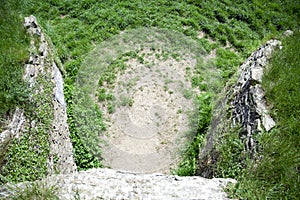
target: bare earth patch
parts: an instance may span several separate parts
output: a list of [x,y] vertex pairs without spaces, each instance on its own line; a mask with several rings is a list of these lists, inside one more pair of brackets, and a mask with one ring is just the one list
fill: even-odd
[[[165,59],[156,57],[154,52],[147,48],[138,54],[145,55],[143,65],[136,59],[132,59],[126,62],[127,69],[117,75],[117,81],[110,90],[116,98],[114,102],[115,111],[110,115],[105,104],[100,105],[103,110],[107,125],[107,134],[102,138],[106,143],[102,146],[103,156],[106,159],[102,162],[110,168],[143,173],[150,172],[158,172],[169,173],[171,168],[177,163],[180,153],[178,151],[184,149],[190,129],[188,115],[194,110],[193,97],[200,92],[192,88],[186,68],[194,68],[196,61],[187,57],[179,61],[171,57]],[[191,96],[186,95],[187,92],[191,92]]]
[[195,102],[199,95],[204,95],[209,91],[216,88],[220,77],[219,70],[209,61],[215,57],[215,51],[208,55],[198,43],[180,33],[164,29],[150,28],[141,28],[124,32],[113,38],[102,43],[89,53],[78,73],[74,91],[74,101],[73,110],[77,133],[90,152],[97,157],[104,158],[102,162],[105,166],[120,170],[125,170],[138,173],[145,173],[156,172],[169,174],[180,162],[182,153],[196,133],[199,108]]

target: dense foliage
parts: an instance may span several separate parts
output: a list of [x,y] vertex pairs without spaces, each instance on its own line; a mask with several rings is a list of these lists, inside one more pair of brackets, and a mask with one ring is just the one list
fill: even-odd
[[[298,5],[291,2],[273,1],[271,4],[264,1],[254,1],[250,3],[246,1],[233,2],[229,1],[169,1],[165,0],[137,1],[96,1],[92,0],[78,1],[53,1],[31,3],[28,14],[35,14],[41,21],[51,38],[58,51],[59,56],[63,63],[67,72],[65,80],[66,87],[65,93],[68,100],[70,121],[72,124],[72,85],[75,79],[81,63],[86,54],[97,44],[118,33],[123,30],[141,27],[158,27],[167,28],[181,32],[195,39],[209,51],[214,48],[218,49],[217,54],[220,55],[217,59],[216,65],[222,70],[224,81],[231,75],[243,58],[250,54],[259,44],[262,39],[267,39],[278,31],[294,28],[298,26],[296,18],[300,19],[297,10]],[[197,36],[201,30],[205,32],[207,37],[211,37],[218,42],[212,46],[206,38],[199,39]],[[229,43],[237,52],[230,52],[230,48],[223,50],[219,50],[220,46]],[[73,139],[80,143],[73,129],[72,131]],[[75,145],[76,152],[86,151],[80,147]],[[78,165],[81,169],[86,167]],[[77,161],[84,159],[78,158]]]
[[27,101],[28,97],[28,88],[26,83],[22,79],[23,70],[23,66],[28,56],[27,50],[29,45],[29,41],[22,24],[23,19],[20,17],[15,9],[11,7],[11,5],[5,1],[0,7],[0,73],[0,125],[6,115],[13,109],[17,106],[22,106]]
[[[28,39],[21,27],[22,17],[32,14],[36,16],[53,42],[58,51],[58,55],[65,68],[65,93],[68,105],[68,114],[72,140],[75,150],[75,158],[79,169],[86,169],[101,166],[100,162],[90,154],[79,138],[74,124],[72,106],[73,85],[78,71],[86,55],[98,44],[126,29],[132,29],[140,27],[156,27],[172,29],[181,32],[195,40],[209,52],[215,49],[217,57],[214,64],[221,70],[224,84],[244,58],[245,58],[264,41],[288,29],[299,29],[300,13],[300,3],[296,1],[286,1],[276,0],[272,1],[258,0],[245,1],[213,0],[204,1],[194,0],[152,0],[146,1],[138,0],[110,0],[106,1],[86,0],[46,0],[42,1],[28,0],[6,1],[0,5],[0,32],[1,36],[0,41],[0,79],[0,114],[6,113],[26,101],[25,85],[21,80],[22,71],[20,67],[26,57],[26,49],[28,45]],[[276,110],[275,117],[280,123],[271,137],[277,139],[274,144],[268,145],[268,137],[262,139],[264,158],[251,176],[246,178],[238,190],[239,197],[256,198],[250,195],[256,193],[257,197],[273,197],[282,192],[282,197],[290,192],[295,196],[295,188],[299,183],[299,177],[292,180],[299,172],[299,155],[298,148],[299,134],[299,115],[297,107],[297,102],[299,91],[299,66],[299,60],[294,60],[298,52],[286,54],[290,56],[282,61],[274,61],[274,67],[270,72],[267,79],[278,78],[283,81],[270,81],[268,97],[273,103]],[[197,149],[209,123],[205,121],[210,118],[211,102],[204,99],[202,107],[203,112],[199,120],[199,131],[194,143],[187,153],[182,165],[184,167],[182,175],[193,175],[195,171],[195,161],[197,157]],[[299,40],[299,34],[296,34],[290,48]],[[205,38],[199,38],[200,30],[205,33]],[[265,189],[258,192],[255,187]],[[236,176],[236,170],[229,175]],[[278,90],[286,93],[277,94]],[[225,144],[231,146],[230,141]],[[288,71],[279,72],[279,69]],[[229,141],[233,139],[228,135]],[[273,184],[278,181],[280,185]],[[229,149],[223,149],[225,153]],[[211,38],[215,42],[210,42]],[[282,173],[286,171],[291,173]],[[283,65],[287,67],[279,67]]]

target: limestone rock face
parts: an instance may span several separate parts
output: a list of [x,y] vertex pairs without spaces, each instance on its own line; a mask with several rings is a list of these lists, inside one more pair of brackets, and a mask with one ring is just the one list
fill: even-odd
[[265,94],[262,88],[261,84],[264,70],[266,67],[273,51],[277,47],[281,48],[281,42],[276,40],[270,40],[251,55],[240,67],[238,71],[238,78],[235,84],[224,91],[223,98],[219,100],[213,112],[213,116],[207,137],[206,146],[201,151],[199,158],[199,166],[197,174],[198,174],[204,177],[212,177],[214,172],[213,171],[218,158],[218,153],[216,150],[216,144],[217,138],[222,138],[222,134],[227,133],[231,127],[241,127],[241,131],[239,135],[245,146],[245,150],[253,156],[255,153],[257,146],[257,141],[255,141],[254,136],[263,130],[270,131],[275,126],[275,122],[270,115],[269,111],[270,109],[267,105],[265,98]]
[[6,126],[4,131],[0,133],[0,147],[3,147],[7,141],[11,139],[12,138],[17,138],[20,136],[21,132],[20,130],[24,129],[26,119],[25,118],[23,110],[16,108],[16,109],[11,119],[8,120],[8,125]]
[[[54,53],[52,48],[42,30],[34,16],[30,16],[25,18],[24,26],[31,37],[30,48],[29,47],[30,55],[28,61],[25,67],[23,78],[28,82],[31,89],[30,100],[34,102],[34,97],[36,94],[45,93],[47,87],[51,87],[50,91],[45,95],[52,100],[48,106],[54,111],[50,115],[54,115],[49,117],[52,121],[49,133],[50,153],[48,163],[48,173],[51,174],[55,172],[66,173],[77,171],[73,156],[73,150],[69,135],[69,131],[67,122],[66,105],[63,92],[63,81],[62,74],[54,58]],[[35,119],[26,119],[26,113],[21,109],[17,108],[14,113],[11,120],[10,118],[4,131],[0,135],[0,146],[4,146],[7,141],[11,139],[20,137],[25,130],[26,132],[26,127],[37,128],[39,125]],[[49,80],[44,77],[50,77]],[[41,102],[45,104],[47,102]],[[39,109],[38,107],[34,109]]]
[[[217,199],[229,199],[223,189],[229,183],[235,183],[236,181],[232,179],[208,179],[200,177],[188,177],[168,176],[160,174],[135,174],[123,171],[117,171],[110,169],[92,169],[87,171],[83,171],[71,174],[52,176],[44,180],[48,185],[52,185],[58,187],[58,193],[59,199],[65,200],[72,199],[83,199],[87,200],[94,199],[118,199],[122,200],[131,199],[147,199],[156,200],[166,199],[171,200],[194,199],[212,200]],[[10,192],[7,190],[1,194],[4,196]],[[21,183],[18,187],[22,187]]]
[[[69,131],[67,121],[66,107],[66,103],[64,99],[63,86],[63,80],[61,72],[53,58],[54,54],[46,37],[39,26],[35,17],[31,15],[31,16],[25,18],[24,26],[27,28],[27,32],[32,35],[39,38],[38,44],[31,43],[32,47],[31,48],[37,50],[36,53],[32,52],[29,61],[33,60],[27,64],[25,72],[25,78],[29,79],[30,83],[34,84],[34,79],[40,76],[44,73],[49,73],[52,78],[52,82],[54,85],[53,89],[52,94],[48,94],[53,96],[52,105],[53,103],[54,117],[53,115],[52,129],[49,134],[50,136],[49,140],[50,144],[50,152],[48,164],[50,173],[57,171],[60,173],[68,173],[76,171],[76,167],[73,156],[73,150],[71,142],[69,136]],[[47,61],[47,67],[45,67]]]
[[260,48],[255,52],[240,66],[239,73],[240,75],[237,82],[233,88],[233,93],[230,95],[234,98],[230,103],[232,107],[232,118],[231,118],[233,126],[240,125],[242,126],[242,136],[245,142],[246,150],[251,152],[255,150],[255,141],[252,137],[263,128],[267,131],[271,129],[275,126],[275,122],[269,114],[269,110],[266,103],[265,96],[264,92],[261,86],[262,78],[264,69],[267,65],[273,51],[277,47],[281,45],[281,42],[276,40],[270,40],[268,43]]

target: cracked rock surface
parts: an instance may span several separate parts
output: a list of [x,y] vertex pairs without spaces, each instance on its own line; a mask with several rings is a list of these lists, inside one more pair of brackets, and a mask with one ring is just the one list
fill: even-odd
[[58,187],[60,191],[59,194],[60,199],[74,199],[75,196],[85,200],[94,199],[227,199],[227,196],[223,189],[229,183],[235,183],[235,180],[231,179],[208,179],[200,177],[181,177],[172,175],[152,174],[136,174],[123,171],[117,171],[110,169],[91,169],[91,170],[65,175],[60,175],[47,178],[45,181]]

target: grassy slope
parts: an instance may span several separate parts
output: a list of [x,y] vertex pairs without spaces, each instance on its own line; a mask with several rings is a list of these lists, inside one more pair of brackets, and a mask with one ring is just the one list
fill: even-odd
[[[80,169],[100,166],[99,162],[89,154],[76,135],[76,131],[72,125],[72,86],[85,55],[96,45],[123,30],[141,27],[159,27],[168,28],[179,31],[195,39],[209,51],[216,47],[217,53],[216,65],[223,71],[224,83],[242,60],[258,47],[261,42],[284,30],[299,28],[299,3],[291,1],[284,2],[277,0],[267,3],[263,0],[243,1],[234,2],[226,0],[220,1],[200,1],[196,0],[178,1],[157,0],[143,1],[105,1],[101,2],[93,0],[62,0],[36,1],[32,0],[22,1],[14,0],[16,10],[23,15],[35,14],[51,38],[66,69],[65,80],[65,92],[69,106],[68,110],[70,123],[76,154],[76,161]],[[207,39],[197,39],[197,33],[202,29],[208,36],[217,41],[217,44],[210,44]],[[218,48],[228,42],[235,48],[236,53]],[[205,131],[205,127],[199,127],[199,131]],[[196,156],[192,153],[188,160]],[[12,8],[2,7],[6,10]],[[16,42],[16,37],[11,40]],[[9,16],[8,12],[2,12]],[[20,62],[18,58],[13,60]]]
[[[21,1],[5,1],[0,6],[0,54],[0,119],[6,119],[8,114],[12,114],[16,106],[25,110],[25,115],[26,119],[35,119],[35,127],[27,126],[24,133],[17,139],[8,140],[3,146],[1,143],[0,160],[0,183],[11,181],[17,182],[22,181],[30,181],[42,178],[47,173],[47,161],[49,154],[49,149],[48,134],[53,114],[52,106],[52,97],[49,95],[53,89],[50,76],[45,76],[37,79],[37,86],[43,86],[43,90],[33,96],[31,95],[29,104],[29,98],[30,90],[27,83],[22,79],[25,62],[28,61],[29,53],[29,36],[23,27],[23,17],[22,8],[26,8],[26,2]],[[45,66],[47,69],[49,62]]]
[[[87,153],[77,137],[72,125],[72,111],[71,107],[72,99],[72,85],[78,71],[81,63],[85,56],[95,45],[116,34],[123,30],[141,27],[150,27],[154,26],[159,27],[168,28],[182,32],[196,39],[199,30],[203,30],[211,37],[217,41],[217,44],[212,45],[205,39],[197,39],[200,45],[202,45],[209,51],[213,48],[217,48],[218,57],[215,64],[223,71],[224,82],[232,74],[240,62],[256,48],[257,48],[261,40],[269,37],[278,31],[288,29],[296,26],[296,20],[292,19],[291,13],[296,12],[293,6],[280,5],[279,1],[272,3],[264,3],[264,1],[255,1],[250,5],[247,0],[235,3],[227,1],[212,1],[199,3],[199,1],[169,1],[165,0],[137,1],[107,1],[101,2],[92,0],[76,1],[52,1],[35,3],[29,12],[38,16],[57,48],[58,52],[67,72],[65,80],[65,92],[69,105],[69,114],[73,140],[76,142],[75,149],[79,157],[76,158],[79,168],[85,169],[97,165],[97,161],[93,160],[93,164],[90,165],[91,162],[81,162],[92,160],[81,157]],[[228,50],[218,49],[227,41],[232,44],[238,53],[233,53]]]
[[[29,45],[29,41],[27,37],[23,28],[22,19],[17,12],[17,10],[7,3],[5,1],[0,7],[0,72],[0,126],[2,121],[6,114],[8,114],[10,110],[15,108],[15,106],[22,106],[28,97],[26,90],[27,87],[25,82],[22,81],[23,65],[28,56],[27,49]],[[0,129],[1,132],[1,126]]]
[[[272,58],[270,68],[265,75],[263,81],[263,85],[266,91],[267,100],[274,106],[273,111],[273,116],[277,124],[276,128],[269,133],[266,133],[259,139],[262,149],[260,153],[262,157],[257,166],[250,165],[241,182],[242,191],[237,190],[237,194],[241,193],[249,198],[266,199],[271,199],[275,198],[282,199],[297,199],[300,195],[299,186],[300,188],[300,177],[299,173],[300,167],[300,152],[299,148],[300,144],[300,93],[300,59],[299,55],[300,41],[300,32],[298,31],[291,37],[283,39],[283,49],[276,52]],[[252,192],[247,192],[247,190]]]

